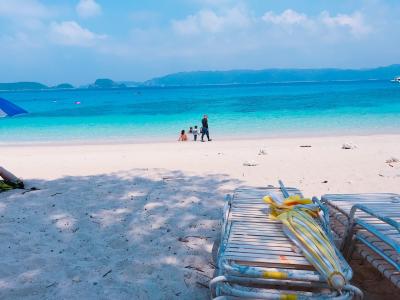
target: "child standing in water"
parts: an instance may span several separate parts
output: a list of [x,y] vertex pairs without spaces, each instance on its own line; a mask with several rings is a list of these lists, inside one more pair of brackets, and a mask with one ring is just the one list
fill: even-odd
[[194,128],[192,132],[193,133],[194,141],[197,141],[197,137],[199,133],[197,125],[195,126],[194,127]]

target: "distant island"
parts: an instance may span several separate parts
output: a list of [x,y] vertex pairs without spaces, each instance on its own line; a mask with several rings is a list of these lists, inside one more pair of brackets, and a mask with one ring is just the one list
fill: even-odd
[[[14,83],[0,83],[0,91],[16,91],[33,90],[31,91],[40,90],[44,90],[65,89],[73,89],[77,88],[72,85],[73,84],[65,83],[59,84],[55,86],[48,86],[41,83],[33,82],[18,82]],[[89,89],[102,89],[121,88],[125,88],[128,86],[124,83],[120,83],[116,82],[110,79],[97,79],[94,83],[78,88]]]
[[39,90],[48,89],[49,87],[40,83],[32,82],[18,82],[14,83],[0,83],[0,90],[7,91],[26,90]]
[[[253,70],[210,71],[199,71],[175,73],[141,82],[129,81],[122,81],[118,82],[107,78],[97,79],[94,83],[78,87],[81,89],[108,89],[138,87],[153,87],[186,86],[219,85],[248,84],[256,84],[286,82],[334,81],[369,80],[390,80],[400,75],[400,64],[368,69],[337,69],[333,68],[313,69],[275,69]],[[0,91],[38,90],[61,89],[74,89],[75,87],[68,83],[63,83],[52,87],[36,82],[17,82],[15,83],[0,83]]]
[[122,83],[117,83],[110,79],[97,79],[94,83],[88,86],[88,88],[93,89],[104,89],[121,88],[126,88],[126,85]]
[[211,71],[184,72],[172,74],[152,79],[143,83],[147,86],[190,86],[213,85],[246,84],[253,84],[285,82],[329,81],[350,80],[390,80],[397,76],[400,76],[400,65],[391,65],[391,66],[367,69],[276,69],[254,70]]
[[61,89],[71,89],[75,88],[71,84],[65,83],[52,87],[50,87],[41,83],[33,82],[16,82],[14,83],[0,83],[0,91],[14,91],[33,90],[31,91],[38,90]]
[[68,83],[63,83],[58,85],[54,87],[52,88],[54,89],[74,89],[74,86]]

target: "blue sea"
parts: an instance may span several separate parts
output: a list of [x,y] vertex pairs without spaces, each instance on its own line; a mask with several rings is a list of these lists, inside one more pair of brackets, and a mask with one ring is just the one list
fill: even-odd
[[0,118],[0,143],[41,142],[57,141],[64,142],[129,141],[154,141],[177,140],[180,130],[196,125],[200,126],[203,113],[209,116],[210,133],[213,139],[290,136],[400,133],[400,84],[387,81],[364,81],[360,82],[325,82],[291,83],[194,87],[156,87],[97,90],[82,89],[34,91],[0,92],[0,97],[7,99],[29,111],[29,114],[11,118]]

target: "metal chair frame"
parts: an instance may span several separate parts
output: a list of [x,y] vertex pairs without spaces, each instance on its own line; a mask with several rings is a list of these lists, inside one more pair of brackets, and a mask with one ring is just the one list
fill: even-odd
[[321,197],[322,202],[327,204],[330,209],[332,228],[338,234],[340,246],[348,260],[352,259],[354,252],[357,252],[361,257],[369,262],[396,286],[400,288],[400,195],[394,194],[351,194],[349,195],[325,195]]
[[[354,295],[362,296],[362,292],[353,286],[346,285],[341,294],[329,287],[324,277],[319,274],[297,249],[293,243],[283,234],[279,221],[268,219],[268,205],[262,202],[262,197],[272,192],[280,192],[285,198],[292,194],[302,195],[298,190],[291,188],[284,188],[280,181],[281,188],[270,187],[255,189],[237,189],[234,196],[228,195],[226,201],[223,212],[223,220],[220,245],[217,258],[218,271],[216,276],[210,283],[211,294],[213,299],[236,299],[228,297],[267,299],[280,299],[296,295],[297,299],[352,299]],[[317,198],[313,198],[315,204],[321,207],[321,223],[326,231],[329,227],[328,210]],[[345,276],[348,281],[352,278],[352,270],[345,261],[342,255],[337,251],[346,272]],[[241,199],[240,193],[251,194]]]

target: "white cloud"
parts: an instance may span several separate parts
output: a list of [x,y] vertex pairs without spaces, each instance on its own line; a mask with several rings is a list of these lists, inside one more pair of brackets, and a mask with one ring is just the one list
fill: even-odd
[[17,32],[13,35],[6,35],[0,36],[0,41],[3,45],[7,45],[8,48],[13,49],[13,51],[19,51],[23,50],[36,48],[40,48],[40,43],[37,39],[33,39],[30,35],[23,32]]
[[84,18],[92,17],[97,16],[101,14],[101,6],[94,0],[80,0],[76,7],[76,12],[77,10],[78,15]]
[[42,18],[49,17],[51,14],[50,10],[45,6],[39,2],[34,0],[15,0],[11,1],[7,0],[0,0],[0,16],[6,17],[14,19],[21,18]]
[[192,15],[191,15],[182,20],[173,20],[172,23],[173,30],[180,34],[192,34],[199,33],[200,31],[198,19],[198,16]]
[[185,19],[172,21],[172,26],[175,31],[180,34],[186,35],[195,34],[203,32],[214,33],[218,33],[230,29],[237,29],[244,28],[248,27],[251,23],[251,19],[248,13],[243,9],[238,7],[234,7],[225,11],[224,13],[220,14],[215,13],[213,10],[202,10],[193,15],[188,15]]
[[[325,11],[321,12],[318,16],[309,16],[303,13],[297,12],[291,9],[287,9],[280,14],[277,14],[271,11],[266,12],[262,18],[264,22],[280,27],[294,29],[299,25],[306,27],[311,31],[318,32],[323,35],[331,33],[340,33],[340,29],[347,29],[353,35],[358,37],[367,34],[371,31],[371,28],[365,23],[363,14],[359,12],[355,12],[351,14],[339,14],[335,16],[331,16],[329,12]],[[332,32],[327,32],[329,28]]]
[[367,25],[365,24],[363,14],[359,12],[355,12],[351,15],[345,14],[339,14],[336,16],[330,16],[329,12],[325,11],[320,15],[322,22],[326,25],[330,27],[348,27],[353,35],[360,36],[369,33],[372,29]]
[[96,42],[107,37],[104,35],[99,35],[94,33],[87,29],[82,27],[74,21],[65,21],[60,23],[54,22],[52,23],[50,28],[51,32],[51,36],[54,41],[59,44],[72,46],[76,46],[89,47],[95,45]]
[[275,14],[274,12],[270,11],[264,14],[262,18],[265,22],[269,22],[274,24],[277,25],[290,25],[303,24],[309,22],[308,16],[302,13],[299,13],[291,9],[287,9],[281,14]]

